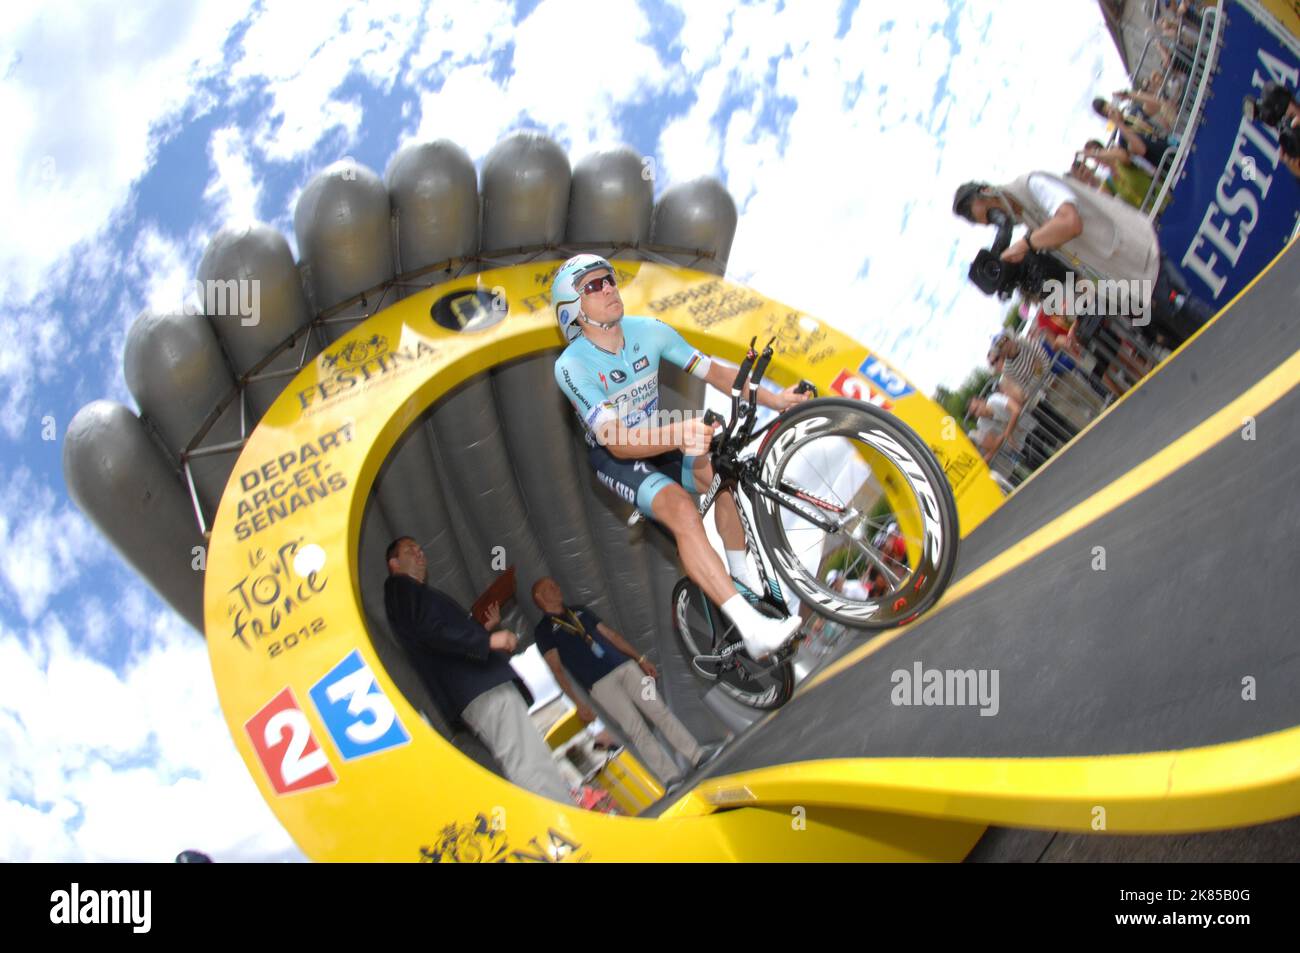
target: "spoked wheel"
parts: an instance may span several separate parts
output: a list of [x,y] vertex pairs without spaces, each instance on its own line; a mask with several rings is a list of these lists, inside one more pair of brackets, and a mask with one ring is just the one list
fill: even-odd
[[958,544],[958,521],[955,501],[940,467],[921,439],[896,417],[862,402],[828,397],[807,402],[788,412],[767,436],[756,460],[763,483],[780,494],[780,501],[755,491],[754,500],[757,532],[779,575],[814,612],[854,628],[884,629],[906,622],[934,604],[947,586],[955,566]]
[[[765,710],[779,707],[791,697],[794,687],[794,673],[789,661],[761,663],[753,660],[745,653],[736,628],[690,579],[682,578],[673,592],[674,627],[683,646],[687,662],[697,676],[718,685],[721,690],[746,706]],[[763,613],[779,618],[780,612],[759,601],[754,608]]]

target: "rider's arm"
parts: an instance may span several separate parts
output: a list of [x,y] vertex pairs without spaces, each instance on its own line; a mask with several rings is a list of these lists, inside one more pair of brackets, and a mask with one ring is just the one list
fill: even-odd
[[[686,431],[693,426],[712,434],[712,428],[708,428],[700,418],[692,418],[686,421],[673,423],[659,427],[640,426],[629,428],[622,427],[618,420],[610,420],[600,425],[593,431],[598,441],[617,459],[641,459],[680,449],[686,450]],[[691,450],[692,455],[704,452],[698,447]],[[707,445],[707,436],[703,439]]]
[[[737,367],[717,358],[712,358],[708,374],[705,381],[724,393],[730,394],[735,381]],[[791,387],[780,393],[775,393],[760,386],[757,396],[758,405],[781,411],[787,409],[794,402],[805,399],[803,395],[793,398]],[[742,392],[747,395],[749,390],[748,382],[746,382]]]

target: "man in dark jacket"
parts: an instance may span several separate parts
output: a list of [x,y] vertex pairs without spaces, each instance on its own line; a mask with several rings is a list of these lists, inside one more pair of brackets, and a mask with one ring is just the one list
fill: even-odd
[[426,558],[415,540],[403,536],[390,545],[386,554],[389,576],[385,583],[385,606],[389,623],[405,645],[448,718],[463,722],[477,733],[501,764],[509,781],[560,803],[573,803],[558,767],[528,716],[531,694],[507,661],[519,642],[514,632],[496,627],[500,624],[499,607],[493,606],[485,629],[448,595],[427,584]]

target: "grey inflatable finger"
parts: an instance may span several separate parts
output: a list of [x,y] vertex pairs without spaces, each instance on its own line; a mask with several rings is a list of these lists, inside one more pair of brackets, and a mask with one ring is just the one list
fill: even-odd
[[[269,353],[310,322],[311,317],[300,274],[284,236],[267,225],[257,223],[250,226],[223,229],[210,240],[198,270],[204,311],[229,359],[234,375],[242,378]],[[245,386],[250,431],[293,377],[288,374],[281,377],[254,381]],[[319,353],[319,341],[309,335],[271,361],[259,374],[293,370]]]
[[203,630],[203,563],[195,558],[205,554],[205,542],[199,533],[188,494],[181,488],[172,465],[148,433],[144,424],[126,406],[100,399],[81,408],[70,423],[63,444],[62,467],[71,498],[128,563],[183,618],[202,634]]
[[655,205],[650,237],[654,244],[682,248],[688,251],[667,256],[681,265],[718,275],[725,273],[738,218],[734,201],[724,187],[713,178],[705,177],[668,188]]
[[[177,461],[214,408],[235,386],[215,334],[203,315],[182,313],[162,314],[146,311],[139,316],[128,332],[123,359],[126,383],[141,410],[156,426],[167,447]],[[237,458],[235,450],[191,459],[190,471],[204,511],[205,525],[210,526]],[[237,401],[229,404],[198,446],[208,447],[240,441],[239,405]]]

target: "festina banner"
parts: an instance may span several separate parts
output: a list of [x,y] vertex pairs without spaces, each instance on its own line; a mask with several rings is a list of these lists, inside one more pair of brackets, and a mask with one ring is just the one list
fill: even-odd
[[1253,16],[1249,4],[1223,3],[1221,45],[1189,157],[1158,227],[1162,252],[1184,274],[1194,294],[1219,307],[1225,305],[1285,247],[1300,214],[1300,181],[1283,162],[1277,129],[1244,118],[1243,99],[1257,96],[1270,79],[1285,86],[1295,95],[1300,75],[1300,59],[1293,39]]

